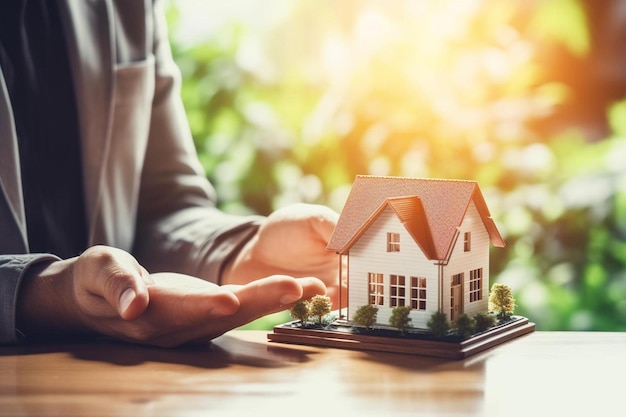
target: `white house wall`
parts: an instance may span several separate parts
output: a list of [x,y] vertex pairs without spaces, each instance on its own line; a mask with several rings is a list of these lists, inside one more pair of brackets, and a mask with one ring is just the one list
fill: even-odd
[[[450,303],[451,281],[453,275],[463,273],[463,311],[471,316],[478,312],[486,312],[488,308],[489,278],[489,255],[490,241],[487,231],[473,202],[471,203],[462,224],[448,264],[443,267],[443,311],[449,316],[451,307]],[[469,288],[469,271],[483,268],[482,291],[482,299],[470,303]],[[471,232],[471,251],[464,252],[464,232]]]
[[[349,254],[349,276],[348,319],[351,319],[358,308],[369,303],[368,294],[368,273],[381,273],[384,277],[384,305],[379,307],[377,322],[381,324],[388,324],[391,316],[390,297],[390,275],[394,274],[406,276],[406,297],[408,306],[410,293],[410,277],[414,276],[426,278],[426,311],[411,310],[410,316],[412,320],[411,325],[415,327],[426,328],[431,315],[438,310],[438,268],[433,262],[428,260],[392,210],[388,206],[384,211],[355,244],[351,248]],[[400,252],[387,252],[387,232],[400,234]]]

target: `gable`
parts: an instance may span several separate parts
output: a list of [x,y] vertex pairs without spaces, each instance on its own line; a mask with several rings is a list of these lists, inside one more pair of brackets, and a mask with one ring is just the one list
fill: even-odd
[[504,243],[491,216],[476,181],[423,179],[394,177],[357,176],[327,248],[344,254],[358,238],[372,223],[384,208],[390,206],[429,259],[440,260],[446,259],[453,244],[470,202],[474,202],[492,243],[496,246],[503,247]]

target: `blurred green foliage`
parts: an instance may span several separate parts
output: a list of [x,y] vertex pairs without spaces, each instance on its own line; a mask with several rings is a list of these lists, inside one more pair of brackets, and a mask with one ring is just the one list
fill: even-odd
[[183,2],[172,2],[168,8],[173,52],[184,78],[182,93],[200,159],[217,191],[224,211],[266,214],[287,203],[302,202],[326,204],[340,211],[355,174],[366,174],[475,179],[479,182],[508,247],[492,251],[491,281],[510,285],[519,305],[516,312],[530,317],[541,330],[626,330],[626,101],[619,101],[622,90],[601,96],[585,78],[597,54],[589,3],[574,0],[510,1],[412,1],[396,2],[295,0],[284,6],[285,17],[262,29],[228,19],[212,36],[184,42],[178,36],[185,24],[179,9]]

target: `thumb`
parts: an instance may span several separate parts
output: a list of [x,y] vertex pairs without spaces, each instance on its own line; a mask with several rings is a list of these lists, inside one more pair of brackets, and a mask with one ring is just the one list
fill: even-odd
[[148,272],[142,267],[140,267],[140,277],[133,276],[132,281],[128,287],[124,289],[119,297],[118,308],[118,312],[121,317],[126,320],[132,320],[137,318],[144,312],[148,305],[149,301],[149,297],[146,285],[146,282],[150,280]]
[[102,246],[97,246],[89,249],[80,256],[77,270],[78,274],[77,278],[82,282],[81,286],[88,297],[83,299],[83,305],[91,314],[102,317],[108,317],[116,315],[126,320],[132,320],[140,316],[148,306],[149,298],[146,284],[150,282],[149,274],[131,255],[124,251],[118,249]]

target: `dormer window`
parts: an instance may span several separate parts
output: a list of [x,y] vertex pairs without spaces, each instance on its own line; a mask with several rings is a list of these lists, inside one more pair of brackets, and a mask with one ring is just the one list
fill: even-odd
[[387,235],[387,252],[399,252],[400,250],[400,234],[398,233],[392,233],[388,232]]
[[471,251],[471,232],[465,232],[464,235],[464,251],[467,252]]

